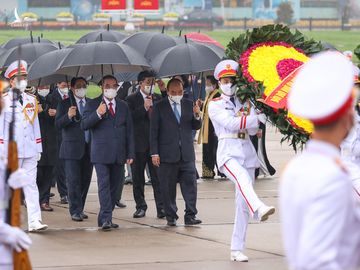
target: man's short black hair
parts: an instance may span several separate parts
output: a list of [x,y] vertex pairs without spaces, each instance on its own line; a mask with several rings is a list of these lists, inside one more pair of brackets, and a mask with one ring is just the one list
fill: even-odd
[[183,86],[183,82],[179,79],[177,78],[173,78],[169,80],[167,84],[167,90],[169,90],[169,87],[173,84],[179,84]]
[[118,81],[115,76],[111,75],[105,75],[100,81],[98,84],[100,86],[102,86],[103,82],[107,79],[114,79],[118,84]]
[[205,78],[211,82],[212,83],[210,84],[217,85],[218,82],[217,81],[213,75],[210,75]]
[[73,87],[74,87],[76,83],[78,80],[82,80],[87,84],[88,84],[87,80],[83,77],[75,77],[71,79],[70,86]]
[[145,70],[143,71],[142,71],[138,74],[137,81],[140,82],[145,80],[145,78],[150,78],[154,77],[155,79],[156,75],[156,72],[153,70]]

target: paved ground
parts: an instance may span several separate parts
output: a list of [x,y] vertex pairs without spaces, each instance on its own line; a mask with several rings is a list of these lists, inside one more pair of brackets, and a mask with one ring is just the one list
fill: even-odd
[[[131,186],[125,186],[123,197],[127,204],[127,208],[114,210],[114,222],[119,223],[121,227],[116,231],[106,232],[98,231],[96,219],[99,205],[97,195],[96,178],[94,175],[89,194],[86,207],[86,212],[89,216],[89,220],[79,223],[71,221],[67,208],[59,204],[59,198],[55,197],[51,202],[56,211],[49,213],[43,213],[43,219],[51,228],[45,232],[31,235],[33,242],[30,255],[34,269],[60,269],[67,270],[74,269],[85,270],[96,269],[100,270],[121,269],[204,269],[208,270],[217,269],[234,269],[253,270],[272,269],[281,270],[286,268],[282,246],[278,213],[271,218],[268,222],[260,224],[253,222],[249,225],[247,240],[247,249],[245,253],[251,258],[248,263],[229,262],[230,240],[233,226],[234,204],[234,185],[229,181],[203,181],[198,184],[198,217],[203,220],[203,225],[195,227],[184,227],[182,216],[184,205],[179,191],[178,201],[179,225],[175,228],[167,228],[164,221],[156,218],[153,196],[151,187],[146,186],[146,195],[149,206],[146,218],[140,219],[133,219],[134,205]],[[280,136],[271,128],[267,135],[267,146],[269,158],[278,171],[274,178],[260,178],[256,183],[256,190],[259,196],[268,204],[277,205],[277,197],[278,177],[279,173],[293,153],[291,149],[285,145],[280,145]],[[201,158],[201,149],[197,147],[197,165],[200,170]]]

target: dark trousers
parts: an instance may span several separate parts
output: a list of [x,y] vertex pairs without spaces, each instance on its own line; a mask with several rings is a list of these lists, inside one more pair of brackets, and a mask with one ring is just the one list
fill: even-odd
[[197,195],[197,188],[195,162],[188,162],[180,161],[176,163],[167,163],[161,162],[158,171],[158,175],[160,184],[164,207],[165,212],[167,220],[178,219],[177,213],[176,198],[176,191],[177,181],[180,184],[181,192],[185,202],[185,217],[194,217],[197,213],[196,205]]
[[160,188],[157,174],[155,169],[152,163],[151,157],[148,150],[147,152],[135,152],[135,159],[132,165],[133,181],[133,193],[136,204],[136,210],[142,209],[146,211],[147,209],[147,205],[145,199],[144,191],[145,181],[145,177],[144,175],[146,164],[148,165],[151,180],[153,188],[154,196],[157,210],[158,214],[163,208],[163,204],[162,201]]
[[121,173],[120,171],[119,183],[116,193],[116,201],[120,201],[122,197],[123,187],[124,187],[125,173],[125,169],[124,165],[119,165],[122,166]]
[[39,191],[39,200],[40,204],[45,203],[49,203],[50,192],[51,188],[53,171],[54,166],[46,166],[38,165],[37,170],[37,184]]
[[[65,170],[65,163],[63,159],[58,158],[55,169],[56,177],[57,188],[59,193],[60,197],[62,197],[66,196],[68,192],[67,191],[66,181]],[[61,139],[58,139],[58,149],[60,149],[61,141]]]
[[90,155],[88,149],[81,160],[70,160],[72,159],[65,160],[65,168],[67,184],[69,205],[69,209],[70,215],[79,214],[83,212],[92,176],[93,166],[90,161]]
[[120,164],[98,164],[94,164],[97,175],[98,191],[99,200],[100,204],[100,211],[98,217],[98,226],[101,227],[104,222],[108,221],[112,221],[112,212],[115,206],[115,203],[118,197],[117,192],[118,192],[121,179],[121,175],[124,174],[124,165]]

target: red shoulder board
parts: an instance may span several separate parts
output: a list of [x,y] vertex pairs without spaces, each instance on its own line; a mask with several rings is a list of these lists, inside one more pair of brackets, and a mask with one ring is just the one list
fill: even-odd
[[335,162],[344,173],[348,174],[348,171],[346,167],[341,161],[341,160],[337,158],[336,157]]
[[212,99],[212,101],[218,101],[222,99],[222,97],[220,97]]

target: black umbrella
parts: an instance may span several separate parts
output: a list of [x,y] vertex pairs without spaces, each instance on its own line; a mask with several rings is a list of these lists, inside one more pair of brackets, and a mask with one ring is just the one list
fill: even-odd
[[158,77],[167,77],[182,74],[193,74],[207,71],[214,70],[215,66],[219,63],[224,56],[224,52],[220,52],[215,50],[208,46],[196,43],[186,43],[182,44],[179,44],[173,47],[167,49],[160,54],[151,61],[151,65],[157,73]]
[[66,57],[73,49],[70,48],[60,49],[61,50],[52,51],[41,56],[35,61],[33,63],[30,67],[28,71],[28,81],[29,85],[34,86],[39,86],[52,84],[67,80],[67,76],[63,74],[56,74],[57,71]]
[[105,41],[100,42],[93,42],[74,47],[71,52],[67,55],[56,73],[60,74],[64,74],[77,77],[80,76],[86,77],[96,75],[116,74],[126,72],[138,72],[150,67],[150,66],[146,59],[135,50],[128,46],[123,44]]
[[7,49],[11,49],[17,47],[19,46],[17,45],[24,45],[30,43],[39,43],[54,44],[52,41],[38,37],[37,39],[33,38],[33,36],[29,36],[31,37],[19,38],[15,38],[8,41],[1,46],[2,48]]
[[[38,58],[48,52],[53,51],[58,49],[58,47],[53,44],[43,43],[29,43],[21,46],[21,59],[25,60],[26,61],[28,65],[30,65]],[[0,55],[0,67],[5,67],[9,66],[12,62],[16,61],[20,58],[18,51],[19,51],[17,47],[16,47],[7,51]]]
[[[126,82],[137,81],[137,79],[139,72],[123,72],[125,73],[120,73],[114,74],[114,77],[120,82]],[[96,75],[98,76],[92,76],[92,77],[89,81],[93,82],[97,84],[99,84],[102,78],[101,75]]]
[[148,60],[151,61],[155,57],[161,52],[168,48],[176,46],[177,44],[184,43],[184,39],[176,39],[163,33],[149,32],[140,32],[132,35],[128,37],[121,41],[121,43],[128,45],[136,50],[141,54]]
[[108,25],[108,28],[106,29],[96,31],[88,33],[81,37],[76,43],[77,44],[87,43],[99,41],[103,41],[118,42],[122,40],[128,36],[124,34],[117,31],[111,30],[110,30]]

